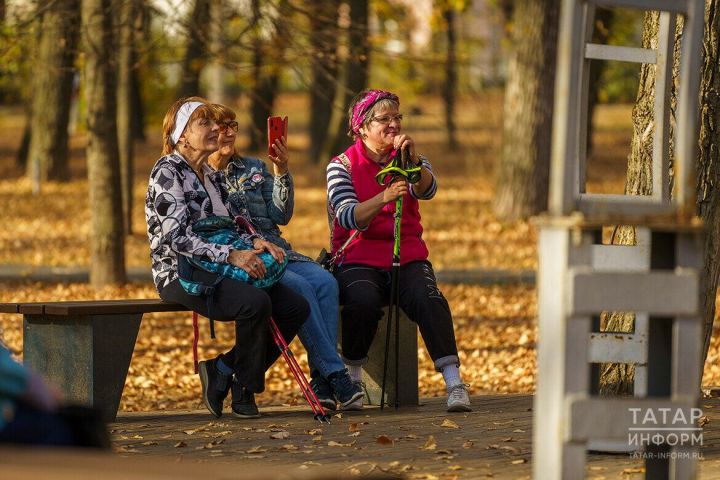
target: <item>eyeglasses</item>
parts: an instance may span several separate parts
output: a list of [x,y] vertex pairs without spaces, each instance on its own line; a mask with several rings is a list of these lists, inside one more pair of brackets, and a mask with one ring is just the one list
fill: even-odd
[[218,125],[220,133],[227,132],[225,131],[231,130],[236,133],[238,132],[239,128],[238,122],[236,121],[232,121],[228,122],[218,122]]
[[372,118],[372,120],[382,124],[387,125],[394,121],[400,123],[403,119],[403,115],[401,114],[398,114],[394,115],[386,115],[375,117]]

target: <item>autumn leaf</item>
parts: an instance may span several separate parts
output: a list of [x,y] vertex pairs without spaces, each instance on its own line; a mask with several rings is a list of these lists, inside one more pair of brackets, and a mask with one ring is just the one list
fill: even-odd
[[359,431],[359,428],[358,423],[349,423],[348,425],[348,429],[350,433]]
[[635,468],[626,468],[621,472],[624,474],[628,474],[645,473],[646,471],[645,467],[639,467]]
[[271,440],[272,439],[287,439],[290,435],[291,434],[287,431],[283,430],[274,433],[270,435]]
[[253,454],[267,452],[267,449],[266,449],[261,446],[256,446],[251,449],[246,451],[247,454]]
[[436,448],[436,442],[434,436],[430,435],[427,440],[426,443],[419,449],[430,450],[435,450]]
[[445,419],[440,426],[444,428],[446,428],[459,429],[460,427],[457,423],[449,419]]
[[510,463],[515,464],[522,464],[526,463],[526,459],[516,459],[518,460],[514,460]]
[[390,445],[394,446],[394,441],[389,437],[385,435],[380,435],[376,437],[376,443],[383,445]]
[[345,444],[334,441],[329,441],[327,445],[331,447],[352,447],[355,443],[354,441],[350,443]]
[[463,448],[468,449],[473,447],[474,446],[474,442],[469,440],[463,443]]
[[174,448],[183,448],[187,446],[186,442],[180,441],[173,445]]

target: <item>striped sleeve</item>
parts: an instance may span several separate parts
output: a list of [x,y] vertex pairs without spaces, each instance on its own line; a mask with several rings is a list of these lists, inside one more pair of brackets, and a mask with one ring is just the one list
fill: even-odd
[[340,225],[344,228],[350,230],[356,229],[361,231],[367,229],[367,227],[363,229],[358,228],[355,217],[355,209],[358,203],[359,203],[350,174],[347,169],[341,162],[331,161],[328,165],[326,171],[328,199],[331,208]]
[[428,159],[424,156],[420,155],[421,160],[423,165],[430,173],[432,177],[431,183],[427,190],[421,195],[417,195],[415,191],[414,184],[410,189],[410,195],[419,200],[427,200],[432,199],[435,195],[437,191],[437,182],[431,165]]

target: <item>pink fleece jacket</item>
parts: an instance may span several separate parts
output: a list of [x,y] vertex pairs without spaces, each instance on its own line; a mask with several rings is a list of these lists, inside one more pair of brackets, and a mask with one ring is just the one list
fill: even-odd
[[[388,270],[391,270],[394,238],[394,216],[396,205],[394,201],[385,205],[382,209],[371,221],[367,229],[359,234],[346,249],[341,260],[342,264],[363,264]],[[428,256],[428,250],[422,238],[422,227],[418,200],[408,194],[404,196],[401,229],[401,238],[400,257],[402,265],[414,261],[425,260]],[[349,147],[345,152],[350,162],[350,172],[354,188],[359,202],[364,202],[384,190],[375,180],[375,175],[383,168],[365,155],[362,143],[359,139],[355,144]],[[350,231],[344,228],[334,218],[332,250],[334,254],[350,236]]]

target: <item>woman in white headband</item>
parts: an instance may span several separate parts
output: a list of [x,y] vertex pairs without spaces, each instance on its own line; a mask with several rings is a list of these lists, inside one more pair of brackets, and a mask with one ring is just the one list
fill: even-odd
[[163,124],[163,154],[151,171],[145,209],[151,252],[153,278],[161,298],[168,302],[179,303],[200,314],[218,320],[235,321],[236,342],[233,348],[213,361],[211,368],[200,369],[204,403],[214,416],[221,416],[225,397],[232,391],[232,412],[240,418],[253,418],[259,416],[254,394],[264,391],[264,372],[280,356],[267,327],[271,312],[285,339],[290,342],[309,314],[308,302],[281,283],[263,291],[247,283],[199,270],[193,270],[191,281],[215,286],[212,296],[189,294],[182,286],[178,272],[178,257],[185,256],[210,262],[231,264],[246,271],[252,279],[263,278],[266,266],[258,256],[263,250],[276,251],[273,245],[261,238],[248,235],[246,239],[252,242],[254,250],[233,250],[230,246],[213,243],[194,233],[192,227],[195,222],[214,215],[229,215],[225,205],[227,197],[223,172],[217,172],[207,165],[208,156],[218,148],[219,129],[213,110],[204,98],[192,97],[176,101],[166,114]]

